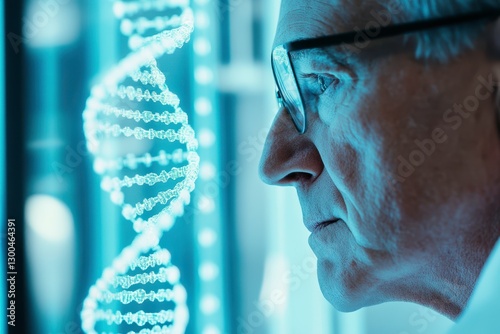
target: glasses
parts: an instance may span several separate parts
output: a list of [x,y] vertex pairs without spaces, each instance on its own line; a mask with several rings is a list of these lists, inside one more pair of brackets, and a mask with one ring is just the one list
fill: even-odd
[[[295,51],[339,45],[348,44],[354,44],[356,36],[361,33],[357,31],[289,42],[278,46],[273,50],[271,60],[275,81],[277,86],[276,93],[276,97],[280,108],[283,107],[287,110],[300,134],[304,134],[307,128],[306,111],[303,99],[295,73],[293,64],[291,60],[291,53]],[[413,22],[389,26],[380,27],[376,36],[372,31],[365,30],[361,31],[364,36],[372,36],[370,40],[385,38],[415,32],[443,27],[486,19],[495,19],[500,16],[500,10],[495,11],[472,13],[467,14]]]

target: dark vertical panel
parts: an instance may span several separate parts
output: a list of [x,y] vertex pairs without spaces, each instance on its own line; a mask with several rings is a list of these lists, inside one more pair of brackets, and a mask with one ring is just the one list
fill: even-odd
[[[224,301],[228,304],[226,317],[228,320],[229,328],[231,333],[237,333],[237,315],[240,314],[240,304],[239,300],[242,288],[239,283],[241,282],[237,270],[240,256],[236,227],[235,201],[237,201],[235,187],[235,176],[231,176],[231,179],[226,191],[221,193],[221,202],[225,204],[223,210],[228,222],[224,237],[226,241],[226,247],[225,252],[227,264],[225,274],[227,278],[228,286],[227,301]],[[230,162],[236,161],[236,151],[237,147],[234,145],[236,136],[234,131],[235,127],[235,118],[236,98],[234,94],[220,94],[221,122],[220,128],[225,130],[219,134],[222,145],[222,154],[221,158],[223,167]]]
[[4,5],[5,19],[4,27],[7,38],[4,39],[6,54],[5,53],[6,65],[6,136],[7,140],[6,157],[6,190],[7,195],[6,204],[8,218],[16,219],[16,291],[15,295],[16,311],[15,327],[9,327],[9,333],[27,333],[32,332],[28,324],[33,312],[29,307],[26,279],[24,243],[24,216],[23,212],[25,187],[24,180],[25,161],[24,156],[25,152],[24,119],[24,79],[25,75],[23,66],[24,52],[24,46],[21,41],[22,29],[23,0],[16,1],[6,1]]
[[216,5],[217,15],[219,19],[220,27],[219,31],[220,43],[220,63],[223,65],[229,64],[231,61],[231,55],[229,43],[230,39],[230,18],[229,20],[231,9],[231,0],[215,0]]
[[[0,207],[0,219],[7,219],[6,215],[5,196],[6,185],[5,170],[6,158],[5,151],[6,147],[5,128],[5,50],[4,45],[1,45],[0,50],[0,129],[0,200],[1,198]],[[0,35],[5,36],[4,27],[4,1],[0,0]],[[1,276],[0,287],[2,291],[6,291],[7,281],[4,273]],[[0,321],[0,332],[6,332],[8,319],[5,318]],[[7,225],[5,222],[0,225],[0,236],[6,236],[7,230]],[[7,309],[7,298],[3,297],[0,303],[0,308]],[[0,260],[1,268],[7,268],[7,259],[3,256]],[[0,237],[0,245],[4,245],[1,247],[7,247],[7,237]]]
[[263,6],[261,0],[255,0],[252,2],[253,20],[252,18],[253,40],[253,57],[255,62],[266,62],[267,60],[266,56],[264,53],[264,49],[262,41],[264,37],[263,16]]

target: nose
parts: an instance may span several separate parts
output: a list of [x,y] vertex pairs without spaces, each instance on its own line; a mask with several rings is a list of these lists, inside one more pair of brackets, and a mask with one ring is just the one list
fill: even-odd
[[288,186],[294,186],[298,183],[312,182],[322,173],[324,166],[321,157],[316,147],[307,134],[300,135],[294,125],[290,115],[285,108],[281,108],[278,113],[267,136],[259,166],[259,173],[262,180],[266,183],[271,185]]

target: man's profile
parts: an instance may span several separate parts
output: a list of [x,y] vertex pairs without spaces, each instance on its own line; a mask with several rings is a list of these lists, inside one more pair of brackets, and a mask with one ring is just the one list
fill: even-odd
[[361,1],[333,0],[323,1],[283,0],[273,48],[272,63],[281,107],[274,121],[265,145],[260,168],[261,178],[268,184],[295,187],[301,204],[304,223],[311,233],[309,244],[317,257],[319,283],[325,298],[339,311],[353,311],[363,307],[390,301],[409,301],[429,307],[454,320],[463,312],[475,287],[478,278],[500,235],[500,97],[498,87],[500,76],[500,23],[500,2],[496,0],[385,0]]

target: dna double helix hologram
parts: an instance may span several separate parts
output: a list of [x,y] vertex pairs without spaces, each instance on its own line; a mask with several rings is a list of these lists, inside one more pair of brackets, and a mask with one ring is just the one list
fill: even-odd
[[101,178],[101,189],[109,193],[111,202],[120,207],[124,219],[137,234],[132,243],[123,249],[115,260],[103,271],[102,275],[90,289],[84,301],[81,314],[82,328],[85,333],[110,333],[114,331],[130,333],[184,333],[189,319],[189,313],[186,305],[187,293],[181,282],[180,270],[172,263],[169,251],[159,246],[163,233],[171,229],[176,219],[184,214],[184,207],[189,204],[198,174],[199,165],[198,146],[194,131],[188,122],[188,116],[180,107],[180,101],[177,95],[169,90],[166,75],[159,69],[157,59],[165,55],[173,53],[187,43],[193,30],[193,14],[187,0],[135,0],[131,1],[114,1],[114,15],[119,19],[121,32],[128,38],[130,53],[103,76],[101,80],[92,89],[83,113],[85,134],[88,150],[92,154],[94,170]]

